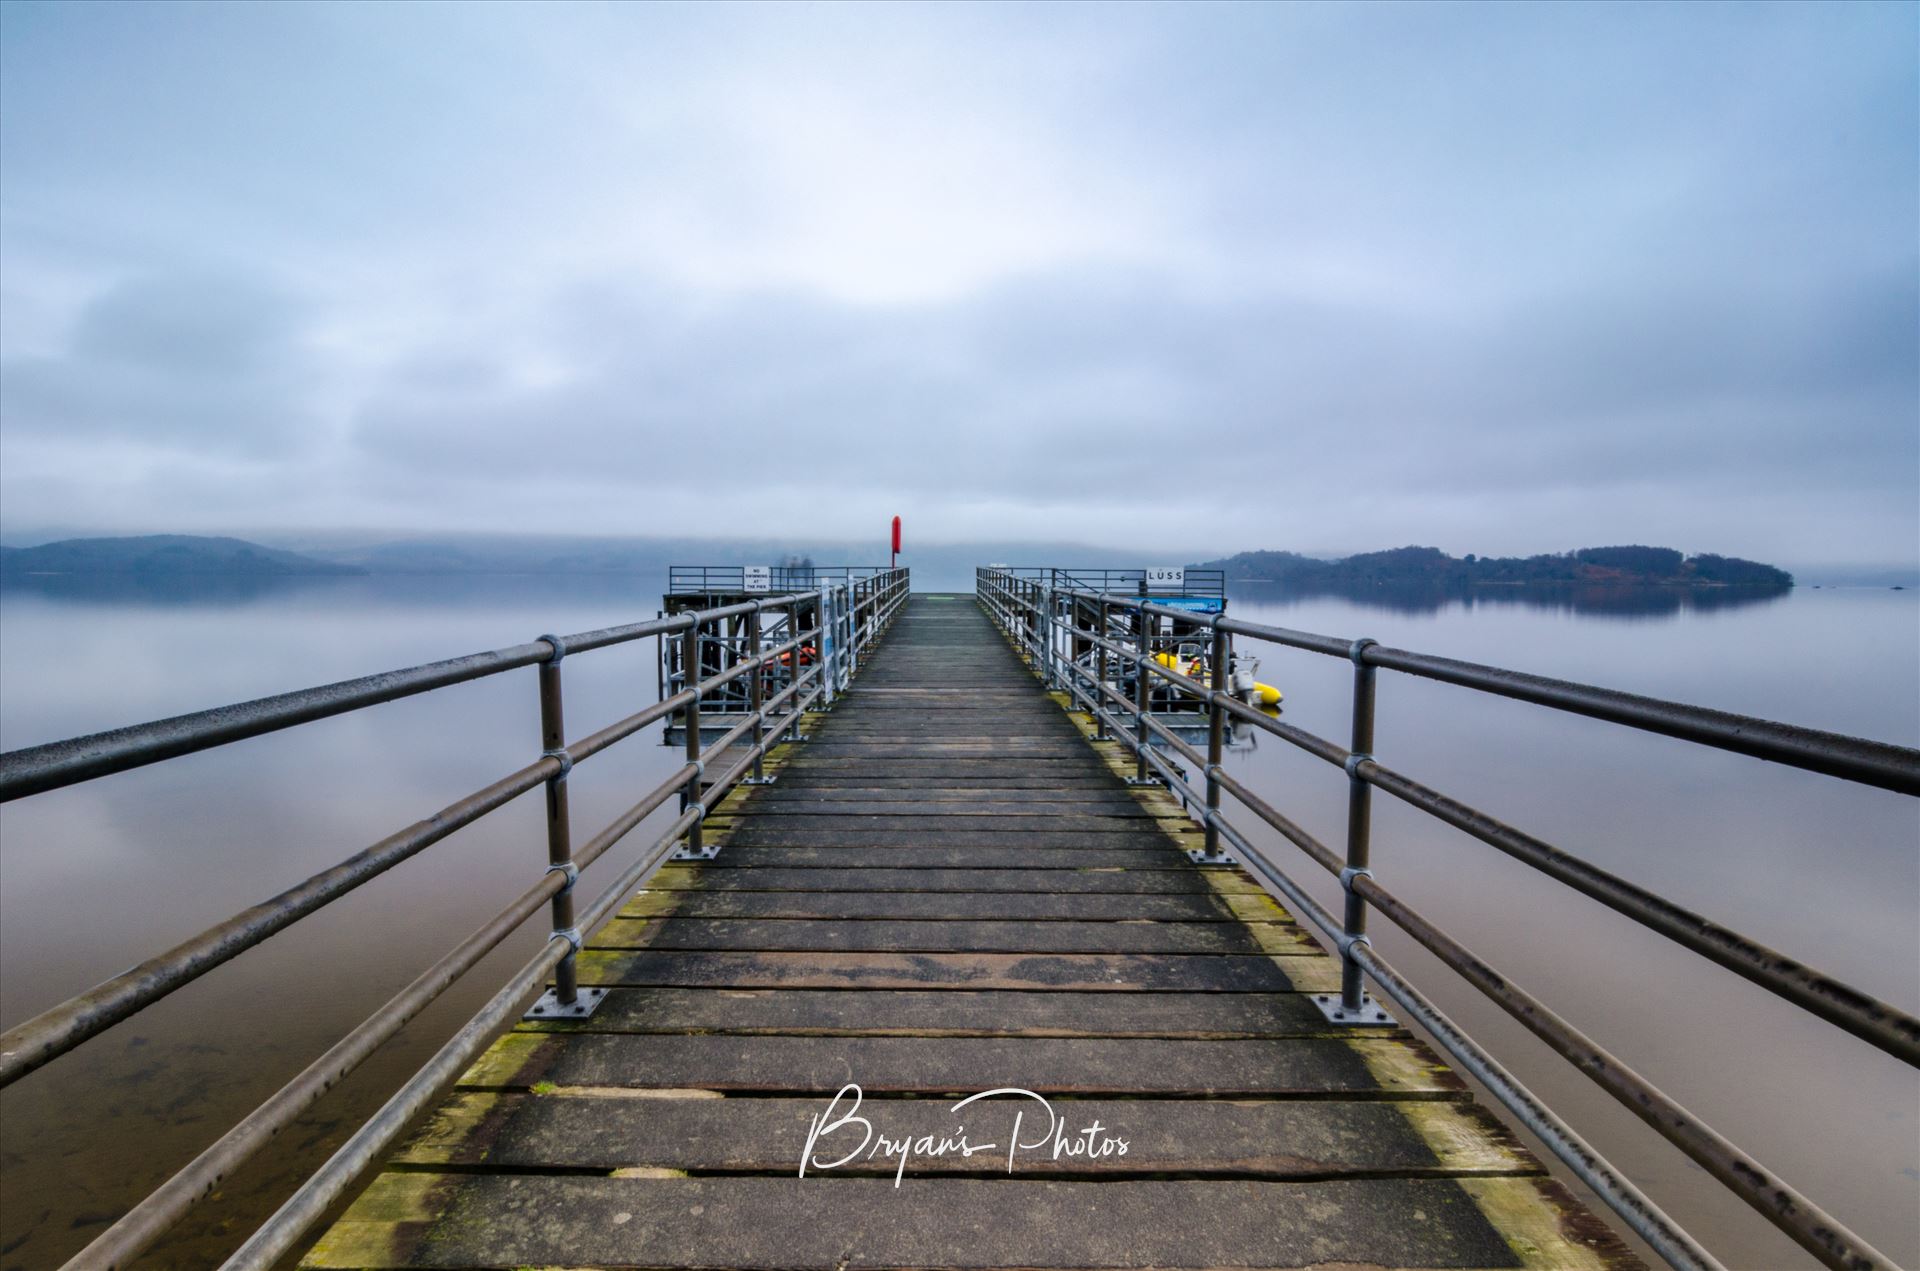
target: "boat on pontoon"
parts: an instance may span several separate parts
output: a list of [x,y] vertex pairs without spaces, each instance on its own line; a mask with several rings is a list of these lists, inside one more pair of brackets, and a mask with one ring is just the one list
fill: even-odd
[[[1234,655],[1231,660],[1227,688],[1232,695],[1252,705],[1277,709],[1283,699],[1283,693],[1276,687],[1257,680],[1258,659],[1250,656]],[[1215,687],[1208,665],[1209,658],[1196,647],[1184,645],[1174,651],[1164,651],[1154,655],[1154,660],[1162,666],[1180,673],[1210,688]]]

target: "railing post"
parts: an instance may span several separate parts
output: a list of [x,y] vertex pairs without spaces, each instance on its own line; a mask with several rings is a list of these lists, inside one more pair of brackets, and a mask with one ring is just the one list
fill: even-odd
[[[554,648],[551,657],[538,665],[538,682],[543,752],[559,760],[559,771],[545,782],[548,860],[550,868],[567,874],[566,886],[551,899],[551,914],[554,932],[569,933],[578,949],[571,884],[578,873],[572,863],[569,804],[567,780],[572,764],[566,749],[561,668],[566,646],[557,636],[542,636]],[[561,1006],[571,1006],[578,996],[575,954],[571,950],[555,969],[556,999]]]
[[1032,587],[1032,617],[1036,648],[1044,687],[1049,691],[1054,690],[1056,677],[1053,662],[1053,643],[1051,594],[1044,585],[1036,580]]
[[797,688],[801,672],[803,642],[799,642],[801,627],[801,603],[796,597],[788,603],[788,641],[794,645],[788,652],[789,683],[796,688],[789,705],[789,722],[788,739],[790,743],[797,743],[801,740],[800,727],[800,694]]
[[1224,751],[1226,713],[1218,701],[1223,692],[1222,685],[1228,681],[1229,635],[1219,624],[1219,614],[1213,618],[1208,708],[1209,718],[1206,794],[1207,812],[1205,822],[1204,855],[1208,861],[1224,860],[1219,844],[1218,819],[1221,800],[1221,784],[1219,778]]
[[543,754],[558,761],[558,769],[545,783],[548,861],[547,873],[562,873],[563,883],[550,902],[552,934],[566,939],[571,948],[554,969],[555,986],[543,993],[526,1014],[526,1019],[579,1018],[591,1015],[605,995],[605,989],[579,989],[577,981],[577,955],[584,941],[577,927],[572,893],[579,874],[571,848],[568,779],[573,761],[566,747],[561,671],[560,666],[567,650],[561,637],[549,634],[538,638],[551,646],[551,657],[538,665],[538,685]]
[[1135,703],[1137,727],[1136,771],[1133,784],[1145,784],[1149,782],[1148,747],[1151,743],[1151,734],[1147,723],[1150,694],[1148,666],[1151,658],[1151,642],[1148,633],[1149,616],[1139,609],[1135,609],[1136,665]]
[[[699,648],[699,623],[697,619],[683,634],[683,664],[686,674],[686,683],[692,695],[685,711],[685,756],[694,769],[689,775],[682,802],[682,811],[701,802],[703,772],[701,734],[701,713],[699,685],[702,678]],[[685,851],[689,857],[697,857],[703,852],[703,828],[701,819],[696,819],[686,832]]]
[[[1049,653],[1052,660],[1053,686],[1056,690],[1065,689],[1068,683],[1068,674],[1065,668],[1059,629],[1061,592],[1057,569],[1049,573],[1049,580],[1045,590],[1048,619]],[[1069,636],[1067,649],[1071,649],[1071,637]]]
[[1067,643],[1067,654],[1062,663],[1064,678],[1063,688],[1068,696],[1067,706],[1070,711],[1077,706],[1079,701],[1075,691],[1080,685],[1080,678],[1077,654],[1080,638],[1076,632],[1083,620],[1081,597],[1069,594],[1066,601],[1066,616],[1063,624]]
[[754,784],[766,784],[763,769],[764,745],[764,667],[761,659],[760,610],[757,606],[746,615],[746,652],[753,664],[749,676],[749,703],[753,718],[752,736],[753,763],[750,781]]
[[1050,689],[1052,676],[1045,634],[1045,615],[1041,606],[1039,583],[1035,582],[1020,582],[1020,590],[1026,602],[1024,620],[1028,635],[1027,639],[1028,651],[1031,657],[1037,664],[1044,687]]
[[822,587],[816,593],[819,618],[817,624],[820,633],[816,636],[816,665],[820,668],[821,709],[830,710],[834,701],[835,665],[840,655],[839,642],[839,618],[837,596],[831,588]]
[[1037,584],[1016,579],[1016,590],[1026,603],[1017,618],[1024,623],[1026,633],[1025,642],[1030,659],[1037,665],[1044,684],[1051,680],[1045,653],[1045,646],[1042,634],[1043,615],[1040,609]]
[[1332,1022],[1352,1024],[1392,1023],[1391,1018],[1365,994],[1363,972],[1353,950],[1360,944],[1371,944],[1367,937],[1367,904],[1354,888],[1356,878],[1370,875],[1371,785],[1358,774],[1359,765],[1372,759],[1374,740],[1376,669],[1365,660],[1365,650],[1378,642],[1368,637],[1353,641],[1348,653],[1355,666],[1352,702],[1351,741],[1345,767],[1349,780],[1346,864],[1340,876],[1345,896],[1343,930],[1340,940],[1342,985],[1338,1003],[1321,1001],[1322,1008]]
[[1109,671],[1109,661],[1106,641],[1109,628],[1108,616],[1109,606],[1104,592],[1094,606],[1097,615],[1096,628],[1099,634],[1099,643],[1095,644],[1097,680],[1094,688],[1096,740],[1110,740],[1106,722],[1108,708],[1106,693]]
[[1049,593],[1048,613],[1051,625],[1049,647],[1054,659],[1054,691],[1066,690],[1070,683],[1067,668],[1070,659],[1061,655],[1063,633],[1070,644],[1071,636],[1067,630],[1073,621],[1071,611],[1071,598],[1064,598],[1059,593]]

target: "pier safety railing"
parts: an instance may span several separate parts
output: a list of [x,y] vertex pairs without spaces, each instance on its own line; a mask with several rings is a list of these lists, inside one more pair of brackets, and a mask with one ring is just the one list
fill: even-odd
[[[1377,759],[1373,742],[1377,671],[1386,669],[1631,727],[1908,795],[1920,795],[1919,750],[1383,646],[1375,641],[1315,634],[1158,604],[1151,598],[1053,585],[1051,573],[978,569],[977,599],[1049,686],[1089,713],[1103,736],[1120,742],[1136,756],[1135,781],[1161,781],[1184,798],[1204,828],[1207,860],[1241,862],[1264,887],[1323,933],[1342,959],[1342,992],[1318,996],[1331,1025],[1360,1026],[1392,1022],[1363,988],[1369,978],[1480,1082],[1666,1261],[1684,1269],[1721,1265],[1393,967],[1367,940],[1367,914],[1376,909],[1819,1260],[1832,1268],[1893,1267],[1889,1259],[1383,885],[1370,869],[1371,795],[1376,788],[1478,839],[1908,1063],[1920,1067],[1920,1021],[1893,1006],[1414,780]],[[1351,735],[1346,746],[1289,724],[1232,696],[1227,677],[1234,637],[1352,661]],[[1264,731],[1343,771],[1349,785],[1345,851],[1335,851],[1221,768],[1223,734],[1229,718]],[[1340,881],[1345,900],[1338,916],[1319,903],[1221,812],[1227,795]],[[1205,753],[1156,720],[1148,686],[1156,682],[1208,713]],[[1155,660],[1154,651],[1197,636],[1208,646],[1206,682]],[[1172,755],[1201,775],[1197,787]]]
[[[779,656],[782,671],[818,660],[825,664],[823,701],[830,704],[855,675],[862,651],[872,644],[881,611],[872,596],[890,585],[888,567],[777,567],[749,580],[744,566],[671,566],[665,617],[695,609],[719,607],[749,597],[771,578],[774,590],[812,597],[808,616],[816,629],[802,645]],[[762,610],[704,623],[692,647],[681,641],[662,641],[657,652],[659,692],[662,698],[685,687],[689,675],[702,680],[740,656],[740,649],[779,637],[783,629],[798,630],[800,609],[796,605],[768,609],[766,630],[762,630]],[[750,682],[735,679],[706,694],[701,701],[708,731],[727,728],[734,713],[753,709]],[[685,724],[684,710],[671,713],[662,740],[671,745]]]
[[[0,802],[15,799],[528,666],[536,668],[541,733],[539,758],[323,871],[0,1035],[0,1086],[7,1086],[535,787],[546,790],[546,848],[536,881],[99,1236],[66,1265],[70,1268],[122,1267],[149,1247],[302,1113],[545,905],[551,910],[553,933],[498,992],[230,1257],[227,1268],[265,1268],[281,1258],[445,1084],[461,1073],[551,975],[554,985],[527,1016],[580,1014],[601,991],[578,987],[574,961],[582,945],[663,862],[676,853],[703,854],[701,821],[736,784],[759,775],[764,757],[827,692],[828,663],[780,660],[820,634],[820,623],[848,584],[835,584],[567,636],[545,635],[524,644],[0,754]],[[742,616],[753,634],[722,667],[585,738],[567,741],[561,671],[565,658],[650,638],[679,640],[696,667],[703,635]],[[584,844],[573,846],[567,783],[572,768],[676,711],[689,716],[684,763]],[[582,909],[573,895],[579,875],[657,809],[677,797],[681,809],[640,856]],[[886,570],[847,602],[868,645],[880,638],[908,596],[908,570]],[[752,711],[704,747],[698,719],[702,700],[744,676],[753,684]],[[786,613],[785,641],[759,648],[758,619],[770,610]],[[785,686],[762,695],[770,680]]]
[[757,567],[738,565],[674,565],[669,567],[668,594],[731,594],[759,590],[774,592],[803,591],[839,583],[857,585],[883,579],[891,571],[889,566],[835,566],[798,563]]

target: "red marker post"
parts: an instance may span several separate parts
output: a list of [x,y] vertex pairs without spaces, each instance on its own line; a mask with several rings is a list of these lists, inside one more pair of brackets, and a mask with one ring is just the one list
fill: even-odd
[[891,535],[891,546],[892,556],[891,567],[897,568],[897,559],[901,550],[902,532],[902,522],[900,516],[896,515],[892,520]]

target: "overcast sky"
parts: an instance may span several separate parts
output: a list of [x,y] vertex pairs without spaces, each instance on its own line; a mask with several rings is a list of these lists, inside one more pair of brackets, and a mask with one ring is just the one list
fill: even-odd
[[335,527],[878,537],[895,511],[923,541],[1017,537],[1339,552],[1418,542],[1486,554],[1638,541],[1779,560],[1909,562],[1920,552],[1920,92],[1915,5],[666,6],[25,4],[0,4],[0,530],[247,531]]

